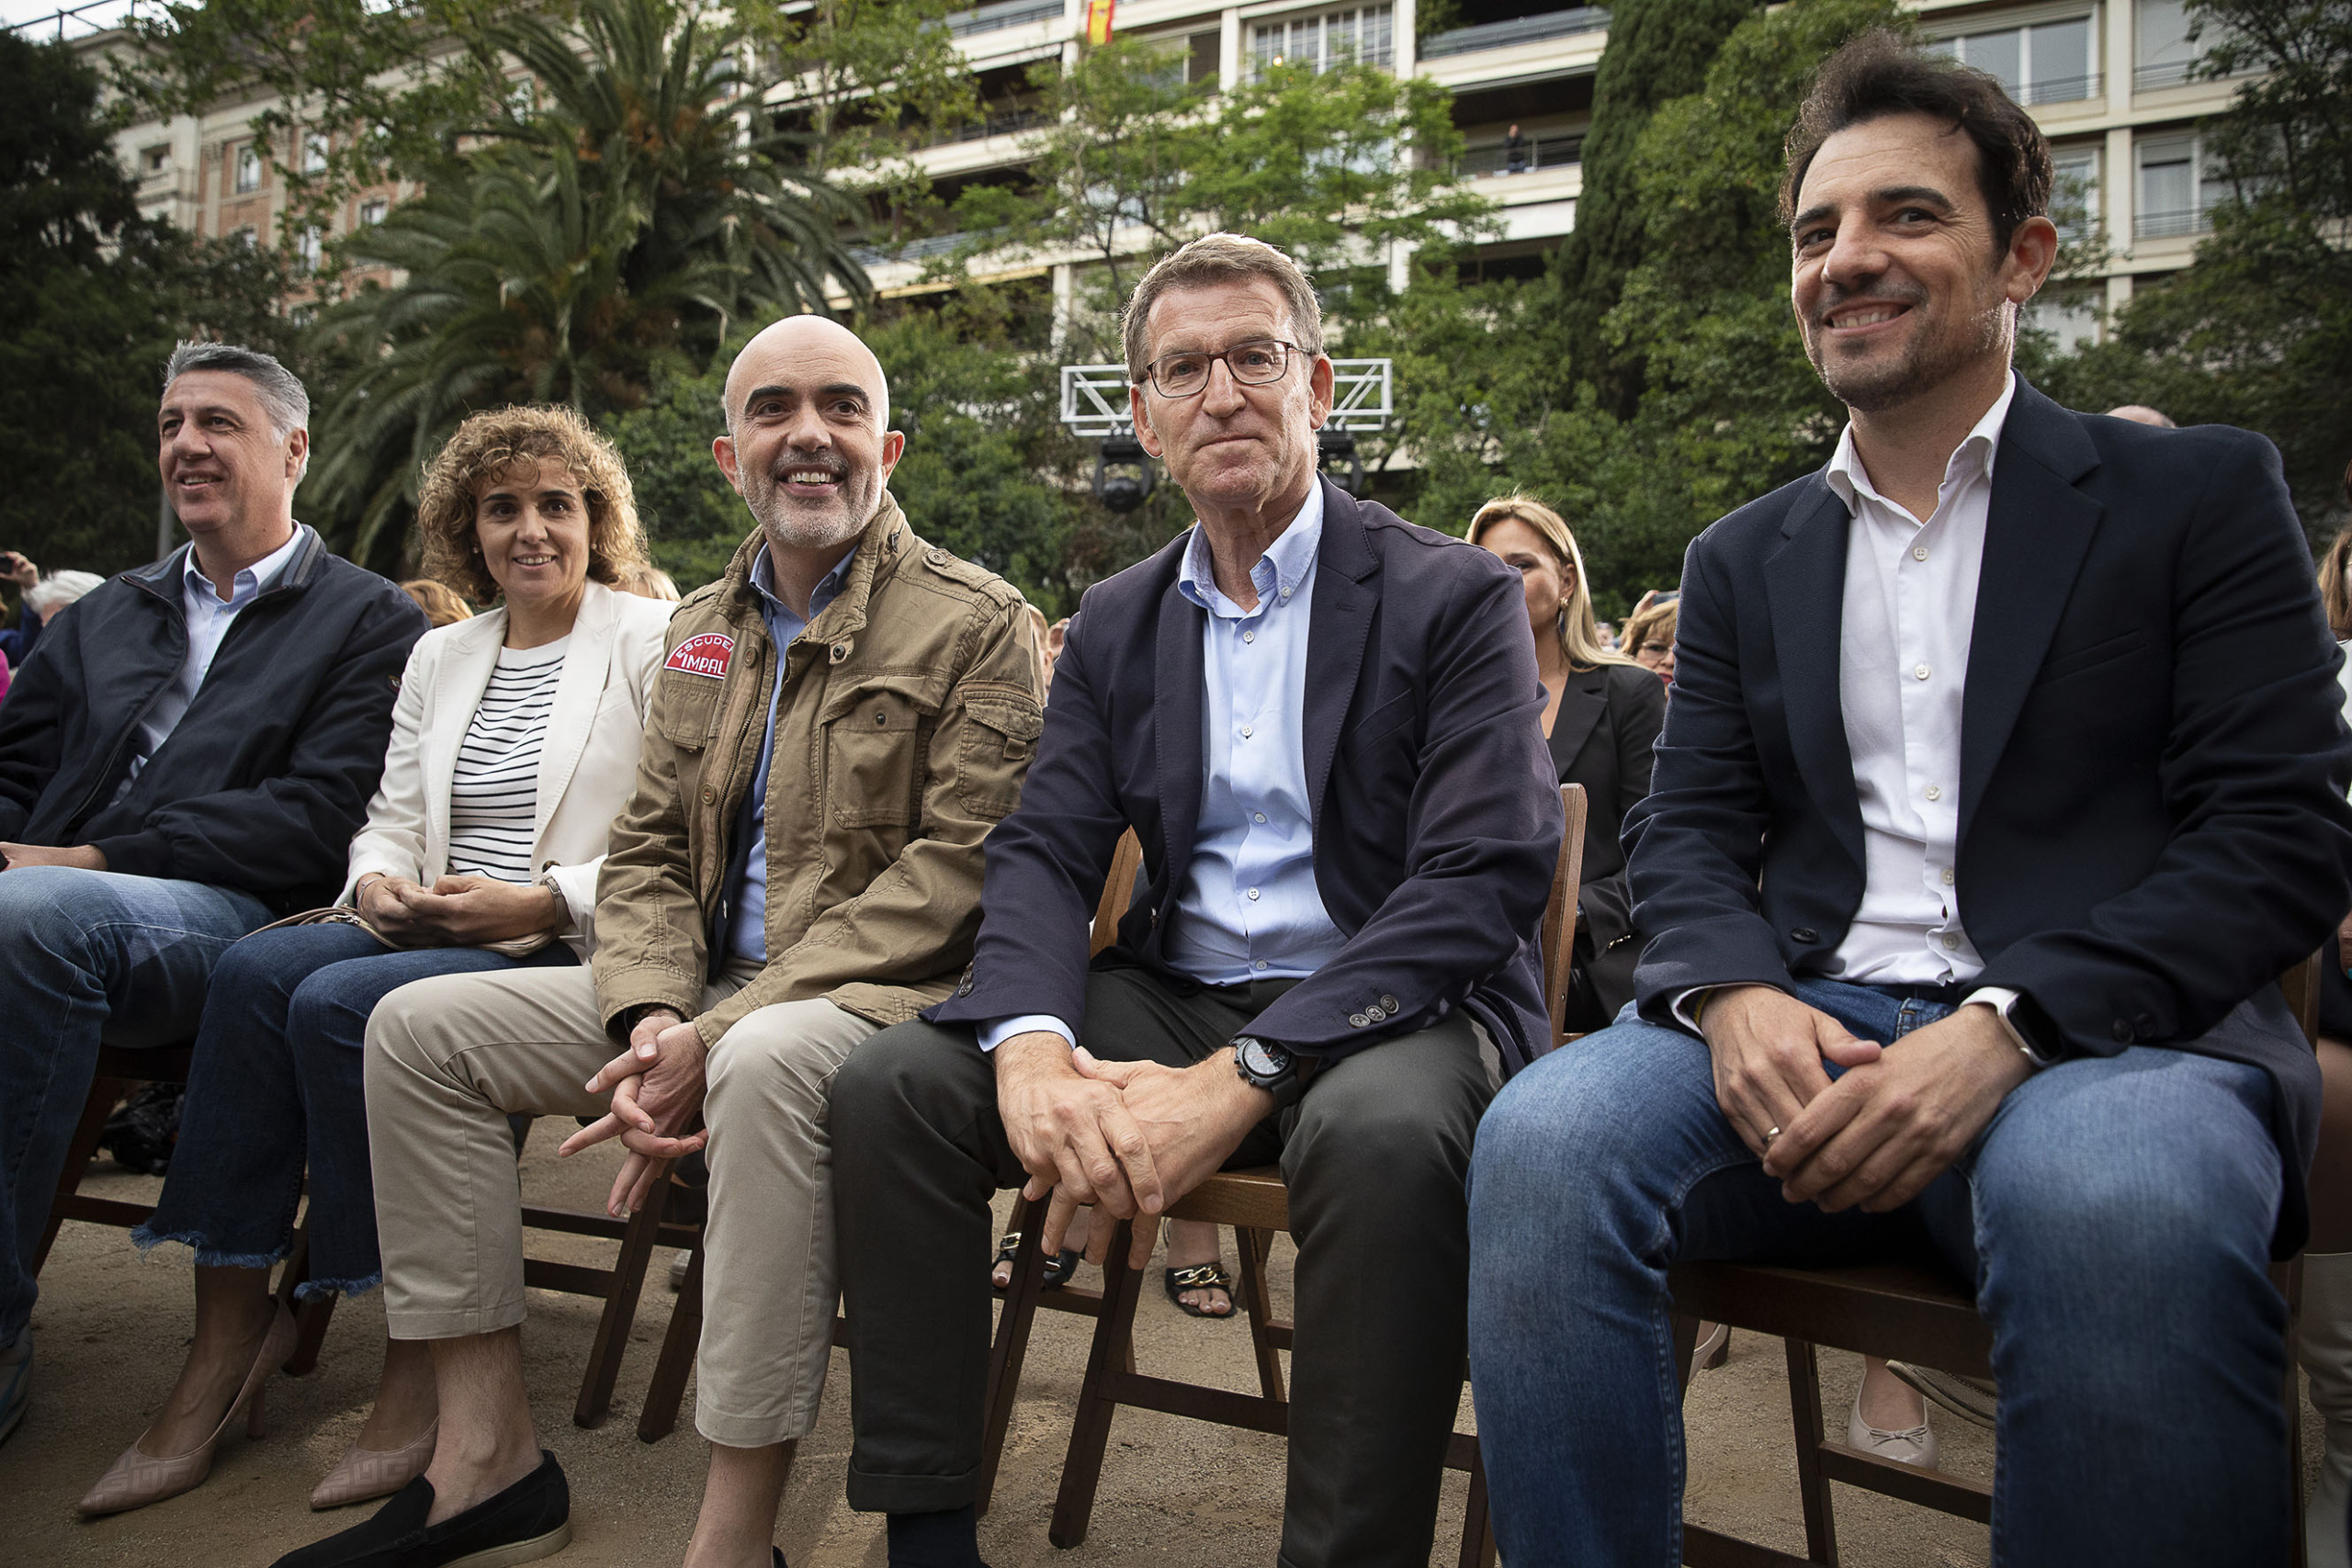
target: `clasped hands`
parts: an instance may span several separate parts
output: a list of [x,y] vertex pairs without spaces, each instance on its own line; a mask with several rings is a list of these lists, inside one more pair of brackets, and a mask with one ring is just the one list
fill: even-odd
[[665,1176],[671,1161],[703,1147],[708,1139],[707,1128],[681,1135],[681,1131],[699,1111],[704,1098],[706,1050],[697,1028],[669,1008],[648,1008],[634,1023],[627,1048],[585,1082],[588,1093],[610,1093],[610,1111],[575,1134],[558,1147],[561,1157],[617,1136],[628,1153],[608,1197],[607,1213],[624,1219],[643,1203],[654,1181]]
[[[1829,1213],[1852,1207],[1881,1213],[1908,1203],[1962,1153],[2031,1067],[1990,1007],[1971,1005],[1905,1035],[1891,1048],[1856,1038],[1837,1021],[1771,987],[1740,985],[1710,992],[1701,1018],[1720,1108],[1791,1202],[1812,1201]],[[1844,1069],[1833,1082],[1825,1063]]]
[[428,889],[409,879],[388,874],[367,876],[356,897],[359,912],[379,931],[411,947],[469,945],[509,940],[560,928],[566,911],[554,891],[539,885],[515,885],[476,874],[443,874]]
[[[1005,1040],[993,1053],[999,1112],[1012,1150],[1029,1175],[1023,1195],[1033,1201],[1051,1194],[1040,1241],[1049,1257],[1057,1251],[1079,1207],[1091,1204],[1117,1220],[1158,1215],[1222,1166],[1250,1130],[1274,1109],[1273,1096],[1238,1077],[1230,1047],[1182,1070],[1149,1062],[1103,1062],[1048,1032],[1034,1032]],[[1143,1224],[1133,1232],[1129,1263],[1139,1269],[1148,1261],[1158,1226]],[[1091,1231],[1085,1255],[1098,1264],[1106,1258],[1114,1226],[1098,1224]]]

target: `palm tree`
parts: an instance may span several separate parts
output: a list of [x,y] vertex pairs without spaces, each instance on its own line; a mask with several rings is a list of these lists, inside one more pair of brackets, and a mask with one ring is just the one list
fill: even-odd
[[758,101],[740,73],[736,36],[665,0],[584,0],[573,35],[537,17],[510,17],[478,40],[478,64],[494,68],[503,55],[523,61],[544,96],[534,109],[508,108],[425,194],[345,242],[347,258],[406,275],[396,287],[371,287],[323,313],[313,330],[323,349],[349,366],[322,425],[308,497],[336,547],[355,559],[390,570],[405,547],[421,467],[466,412],[514,401],[565,401],[594,416],[641,402],[657,359],[672,355],[706,367],[738,315],[823,310],[829,281],[862,299],[869,288],[842,236],[854,209],[838,191],[786,162],[786,139],[751,122]]

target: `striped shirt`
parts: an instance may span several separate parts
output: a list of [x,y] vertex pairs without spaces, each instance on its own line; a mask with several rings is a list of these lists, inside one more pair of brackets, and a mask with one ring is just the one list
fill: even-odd
[[570,640],[568,637],[528,649],[500,649],[493,673],[470,720],[457,758],[451,781],[448,869],[453,874],[475,874],[514,884],[530,884],[536,873],[531,862],[536,814],[536,787],[543,740]]

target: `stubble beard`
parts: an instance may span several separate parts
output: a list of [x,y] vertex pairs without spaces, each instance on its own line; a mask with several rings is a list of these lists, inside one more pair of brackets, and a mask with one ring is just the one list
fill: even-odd
[[836,497],[812,507],[786,496],[772,475],[753,472],[745,475],[744,500],[774,549],[821,550],[845,543],[862,533],[878,503],[879,486],[870,477],[853,470],[843,473]]
[[[1821,326],[1805,334],[1804,349],[1828,391],[1852,412],[1882,413],[1933,390],[1994,354],[2007,359],[2015,345],[2007,299],[1998,296],[1988,305],[1980,304],[1962,329],[1917,335],[1894,361],[1841,366],[1834,363],[1820,344]],[[1925,310],[1925,301],[1914,305],[1914,310]]]

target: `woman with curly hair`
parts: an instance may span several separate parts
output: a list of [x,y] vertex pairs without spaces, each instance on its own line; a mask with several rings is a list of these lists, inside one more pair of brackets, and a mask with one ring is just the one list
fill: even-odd
[[[299,1293],[362,1292],[381,1281],[361,1067],[367,1021],[378,998],[413,980],[446,974],[581,963],[592,950],[595,881],[611,823],[630,789],[671,606],[613,588],[645,561],[630,482],[614,448],[569,409],[509,407],[469,417],[426,469],[418,503],[425,575],[490,611],[431,631],[416,643],[401,682],[381,784],[349,852],[345,891],[333,914],[263,928],[230,948],[210,976],[177,1144],[160,1203],[134,1237],[142,1247],[176,1240],[196,1249],[195,1335],[175,1384],[156,1418],[79,1505],[90,1516],[140,1506],[200,1484],[219,1440],[244,1410],[260,1435],[263,1381],[292,1349],[293,1321],[268,1293],[268,1267],[288,1252],[307,1166],[309,1279]],[[390,1495],[428,1467],[436,1432],[435,1382],[424,1342],[389,1342],[378,1399],[348,1454],[311,1496],[314,1508]]]

